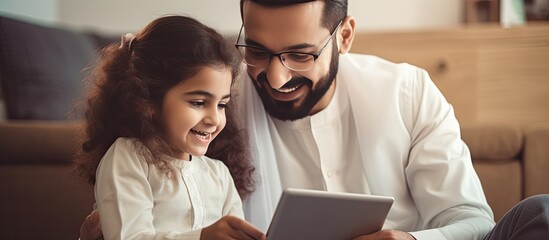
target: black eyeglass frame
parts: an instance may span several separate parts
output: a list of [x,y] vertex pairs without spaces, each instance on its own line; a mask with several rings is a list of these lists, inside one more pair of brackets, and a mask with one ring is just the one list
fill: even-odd
[[[293,71],[307,71],[314,68],[314,64],[321,54],[333,37],[339,28],[343,21],[342,19],[336,27],[332,32],[329,37],[325,41],[327,42],[323,46],[318,52],[314,53],[310,53],[294,51],[283,51],[275,54],[260,47],[243,44],[237,44],[240,40],[243,27],[244,29],[243,23],[241,26],[238,37],[236,41],[235,46],[237,49],[241,47],[248,48],[252,48],[269,54],[268,60],[266,63],[268,65],[273,57],[278,57],[281,62],[287,68]],[[290,67],[286,65],[285,60],[281,56],[288,53],[292,54],[298,54],[309,55],[313,57],[313,64],[310,69],[301,70],[297,70]],[[242,57],[243,62],[250,66],[255,67],[266,67],[264,66],[257,66],[246,62],[244,57]]]

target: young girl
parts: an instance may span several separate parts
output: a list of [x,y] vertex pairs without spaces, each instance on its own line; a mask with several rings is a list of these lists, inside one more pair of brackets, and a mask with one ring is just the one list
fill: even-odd
[[[264,235],[250,224],[244,221],[240,197],[247,197],[253,186],[252,171],[242,134],[229,114],[225,115],[230,98],[230,88],[238,72],[240,61],[232,49],[218,33],[193,19],[181,16],[170,16],[156,19],[135,36],[124,35],[120,46],[113,44],[102,50],[102,57],[91,78],[95,84],[90,88],[87,100],[85,138],[81,149],[76,158],[78,167],[95,185],[95,196],[104,238],[109,239],[265,239]],[[219,159],[214,160],[203,155]]]

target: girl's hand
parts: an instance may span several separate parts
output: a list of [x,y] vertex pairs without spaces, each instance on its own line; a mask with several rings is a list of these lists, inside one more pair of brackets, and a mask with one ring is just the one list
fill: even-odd
[[223,240],[227,239],[250,240],[266,240],[266,236],[258,229],[246,221],[236,217],[228,215],[222,218],[208,227],[202,229],[201,236],[200,240]]
[[99,219],[99,213],[95,210],[87,216],[81,226],[80,231],[80,239],[83,240],[91,240],[102,239],[102,233],[100,224]]

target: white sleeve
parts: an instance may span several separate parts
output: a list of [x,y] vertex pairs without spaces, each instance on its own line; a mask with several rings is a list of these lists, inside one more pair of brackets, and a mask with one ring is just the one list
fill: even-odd
[[243,208],[241,199],[237,190],[233,179],[227,167],[220,161],[219,162],[220,166],[222,170],[220,175],[224,184],[225,197],[226,195],[222,216],[230,215],[235,216],[239,218],[244,219]]
[[481,239],[493,228],[494,224],[492,211],[488,205],[479,179],[473,167],[468,146],[461,140],[460,128],[450,104],[445,99],[424,70],[418,69],[411,98],[413,116],[412,145],[406,170],[407,181],[414,202],[418,210],[424,225],[419,227],[427,230],[410,233],[418,239]]
[[138,153],[133,145],[133,140],[119,138],[107,152],[101,161],[97,169],[95,189],[95,196],[100,216],[100,221],[103,233],[105,239],[192,239],[196,240],[200,239],[201,229],[183,233],[179,232],[156,232],[154,228],[152,210],[154,201],[150,185],[147,178],[150,166],[145,161]]

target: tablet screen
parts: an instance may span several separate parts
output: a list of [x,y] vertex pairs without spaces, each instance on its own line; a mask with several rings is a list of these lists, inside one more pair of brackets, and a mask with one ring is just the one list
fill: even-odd
[[267,239],[272,240],[312,239],[319,240],[350,240],[356,237],[380,231],[394,200],[392,197],[377,196],[360,194],[327,192],[325,191],[298,189],[287,189],[283,193],[277,207],[267,233]]

